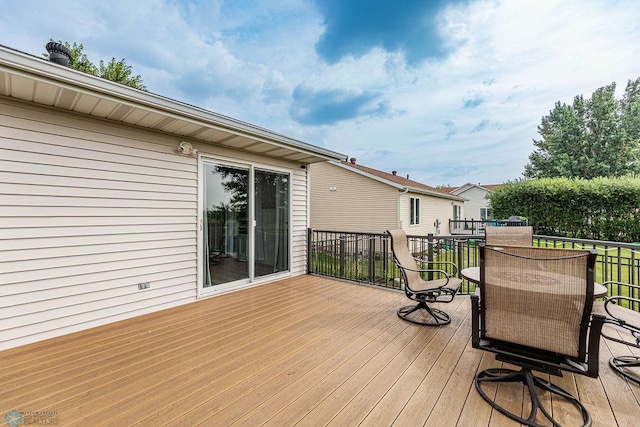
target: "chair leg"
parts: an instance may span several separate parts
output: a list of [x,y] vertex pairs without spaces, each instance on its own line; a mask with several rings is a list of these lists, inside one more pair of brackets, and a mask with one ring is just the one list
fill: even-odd
[[625,369],[632,368],[640,368],[640,356],[617,356],[611,358],[609,362],[610,366],[618,373],[625,378],[629,380],[638,385],[640,385],[640,376],[638,372],[639,371],[635,371],[635,376]]
[[[474,380],[475,387],[483,399],[498,411],[511,419],[528,426],[537,427],[543,426],[534,422],[539,409],[547,420],[551,422],[553,426],[561,426],[552,416],[550,412],[543,406],[536,392],[537,387],[559,396],[571,402],[574,406],[578,408],[582,415],[585,427],[592,425],[592,419],[586,408],[581,402],[566,391],[550,382],[536,376],[529,370],[524,368],[519,371],[509,369],[495,368],[491,368],[478,373]],[[482,390],[481,384],[486,383],[495,383],[498,382],[519,382],[525,384],[531,401],[531,410],[530,415],[526,419],[508,411],[500,406]]]
[[[443,311],[429,306],[426,302],[420,301],[417,305],[413,305],[402,307],[397,311],[398,316],[407,321],[417,324],[431,326],[447,325],[451,320],[449,315]],[[417,311],[419,315],[413,316],[410,315]]]

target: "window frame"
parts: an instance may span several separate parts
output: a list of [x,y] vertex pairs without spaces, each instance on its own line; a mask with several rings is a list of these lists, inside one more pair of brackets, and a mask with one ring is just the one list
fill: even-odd
[[480,210],[480,216],[482,220],[489,220],[491,217],[492,212],[491,208],[485,207],[481,207]]
[[411,226],[420,225],[420,198],[416,197],[410,196],[410,201],[409,212],[410,220],[409,222]]

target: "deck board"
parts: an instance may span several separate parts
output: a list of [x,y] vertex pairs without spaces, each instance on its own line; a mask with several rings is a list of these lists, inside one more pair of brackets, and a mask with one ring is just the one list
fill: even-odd
[[[502,366],[493,356],[470,347],[470,299],[462,296],[441,307],[452,315],[452,323],[442,327],[425,327],[404,322],[395,315],[396,308],[407,303],[405,294],[313,276],[299,276],[45,341],[0,352],[0,411],[55,411],[60,425],[103,426],[122,425],[159,426],[163,425],[376,426],[512,426],[517,424],[495,411],[480,398],[473,385],[473,376],[482,369]],[[638,353],[625,345],[603,340],[601,346],[599,379],[570,375],[551,380],[577,395],[590,410],[596,426],[634,426],[640,418],[640,388],[617,375],[607,366],[610,355]],[[500,401],[524,411],[521,386],[502,384],[494,389]],[[553,401],[553,412],[569,425],[578,425],[579,418],[565,402]]]

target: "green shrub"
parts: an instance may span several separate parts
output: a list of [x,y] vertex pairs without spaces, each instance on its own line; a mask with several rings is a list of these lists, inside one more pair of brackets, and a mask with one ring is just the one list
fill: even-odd
[[488,196],[493,214],[497,218],[515,215],[521,215],[527,218],[537,234],[610,241],[627,242],[640,241],[640,177],[624,177],[622,178],[596,178],[591,180],[563,178],[550,178],[526,180],[511,183],[498,187]]

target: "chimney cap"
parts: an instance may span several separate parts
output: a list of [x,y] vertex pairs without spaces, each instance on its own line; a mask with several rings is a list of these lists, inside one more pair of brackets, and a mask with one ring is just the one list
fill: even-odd
[[49,53],[49,58],[50,62],[53,62],[67,67],[72,54],[71,50],[64,45],[60,43],[51,41],[46,44],[45,47]]

